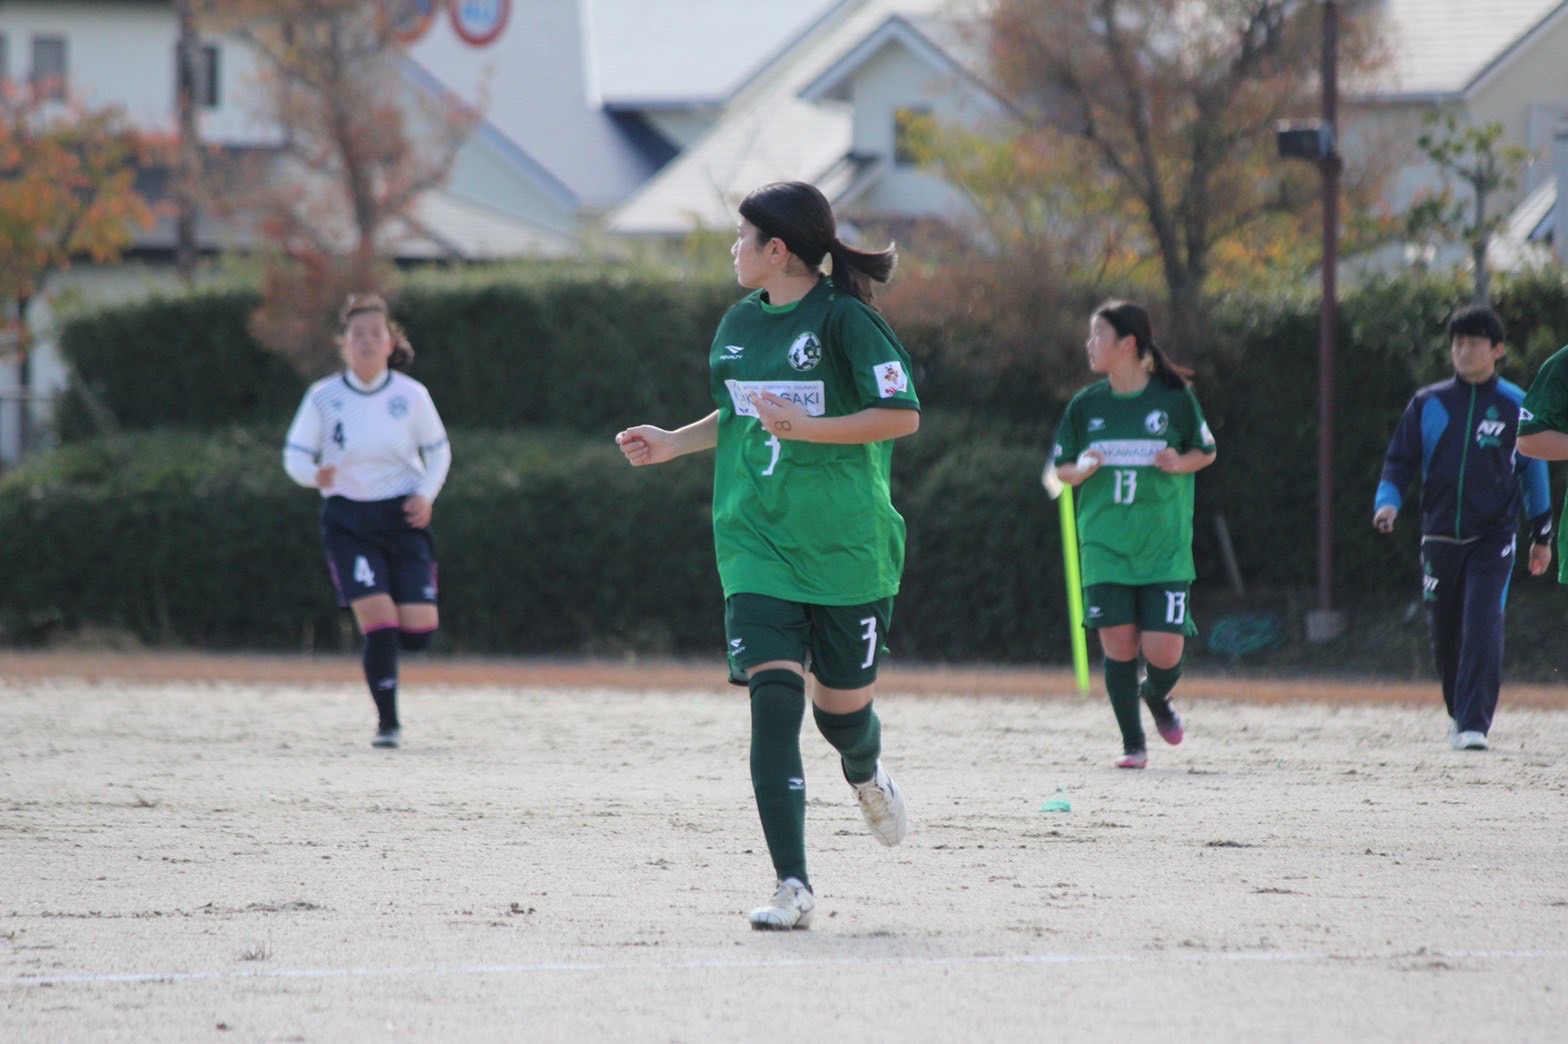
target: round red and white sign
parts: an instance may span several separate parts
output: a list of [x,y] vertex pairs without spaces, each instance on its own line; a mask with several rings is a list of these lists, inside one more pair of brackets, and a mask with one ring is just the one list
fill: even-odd
[[484,46],[494,41],[504,30],[510,15],[511,0],[447,0],[449,12],[454,30],[461,39],[473,46]]
[[398,43],[406,46],[419,41],[428,31],[442,5],[442,0],[381,0],[381,14],[391,34]]

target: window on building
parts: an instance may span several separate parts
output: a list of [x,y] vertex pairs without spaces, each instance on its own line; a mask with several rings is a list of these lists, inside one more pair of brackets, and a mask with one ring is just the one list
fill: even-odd
[[216,45],[206,45],[201,48],[198,65],[197,88],[197,102],[205,108],[217,108],[221,103],[220,82],[220,51]]
[[[198,107],[210,109],[218,107],[221,101],[220,82],[220,51],[216,45],[202,45],[196,49],[191,75],[192,81],[190,85],[193,101]],[[179,49],[175,48],[176,91],[180,88],[179,78],[180,74]]]
[[910,133],[911,123],[932,115],[929,107],[901,107],[894,112],[894,161],[896,165],[904,166],[917,164],[918,158],[913,149]]
[[32,41],[32,62],[30,78],[34,88],[43,98],[61,100],[66,97],[67,77],[68,73],[66,41],[64,37],[52,36],[35,36]]

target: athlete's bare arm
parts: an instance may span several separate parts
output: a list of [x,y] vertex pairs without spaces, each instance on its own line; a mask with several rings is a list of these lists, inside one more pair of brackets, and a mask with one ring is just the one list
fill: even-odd
[[629,463],[635,466],[662,463],[680,456],[713,448],[717,443],[718,410],[704,418],[671,432],[653,425],[641,425],[626,429],[616,435],[616,442]]
[[1568,432],[1549,430],[1518,436],[1516,446],[1519,453],[1525,456],[1546,461],[1568,460]]

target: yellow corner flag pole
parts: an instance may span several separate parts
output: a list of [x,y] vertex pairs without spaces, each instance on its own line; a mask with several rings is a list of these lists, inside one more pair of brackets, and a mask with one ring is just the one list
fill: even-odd
[[1050,497],[1058,502],[1062,535],[1065,582],[1069,612],[1071,644],[1076,682],[1081,695],[1089,695],[1090,683],[1086,633],[1083,627],[1083,604],[1073,491],[1058,478],[1053,464],[1048,464],[1042,476],[1042,483]]

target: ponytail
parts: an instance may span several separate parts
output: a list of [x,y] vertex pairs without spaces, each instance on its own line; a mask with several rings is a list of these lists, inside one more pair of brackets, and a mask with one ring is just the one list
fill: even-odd
[[1169,388],[1180,389],[1187,387],[1193,374],[1191,369],[1174,363],[1155,341],[1151,321],[1146,310],[1138,305],[1127,301],[1111,300],[1101,305],[1094,314],[1111,326],[1119,338],[1131,336],[1135,339],[1138,355],[1153,376]]
[[829,202],[819,189],[807,182],[775,182],[754,190],[740,203],[739,214],[757,228],[761,241],[779,238],[788,250],[811,270],[819,271],[824,258],[831,258],[831,278],[838,289],[870,306],[872,298],[871,282],[887,283],[896,262],[896,250],[891,246],[881,251],[869,251],[846,245],[837,236],[835,219]]
[[847,245],[835,237],[827,249],[832,262],[831,275],[835,286],[851,296],[872,307],[873,293],[871,282],[887,283],[897,262],[896,250],[893,244],[881,251],[869,251]]

